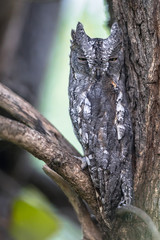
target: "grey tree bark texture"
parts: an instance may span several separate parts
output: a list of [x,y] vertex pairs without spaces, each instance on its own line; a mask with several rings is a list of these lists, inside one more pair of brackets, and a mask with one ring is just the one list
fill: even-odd
[[[134,135],[134,205],[144,210],[152,219],[157,227],[160,228],[159,204],[160,194],[159,190],[160,168],[160,156],[159,137],[160,133],[159,118],[159,102],[160,48],[159,43],[160,33],[160,19],[159,15],[160,9],[160,2],[150,1],[113,0],[113,7],[115,18],[118,22],[123,32],[125,56],[125,63],[126,85],[129,99]],[[72,156],[79,154],[76,151],[50,123],[45,119],[30,105],[2,85],[0,85],[0,107],[12,115],[14,120],[9,119],[5,117],[0,117],[0,137],[22,147],[49,165],[44,167],[44,171],[52,178],[56,181],[66,194],[74,207],[83,229],[83,239],[94,240],[108,239],[115,240],[121,239],[130,240],[159,239],[155,237],[153,239],[146,225],[139,217],[131,214],[126,214],[129,209],[125,209],[115,217],[115,221],[111,224],[110,229],[106,226],[99,209],[99,204],[96,199],[94,189],[89,177],[87,170],[81,170],[81,163]],[[83,198],[95,215],[97,222],[93,222],[82,200]],[[55,172],[59,173],[58,177]],[[133,214],[135,209],[132,209]]]
[[[160,113],[160,104],[159,100],[160,94],[159,84],[160,70],[160,1],[149,0],[151,1],[112,0],[114,1],[108,1],[114,12],[114,19],[119,23],[124,35],[125,64],[127,80],[126,79],[126,84],[128,91],[132,121],[134,133],[134,205],[139,207],[148,213],[159,229],[160,227],[160,215],[159,213],[160,207],[159,203],[160,197],[159,181],[160,177],[160,143],[160,123],[159,119]],[[146,237],[146,233],[141,223],[135,222],[133,228],[136,233],[135,237],[128,234],[126,239],[151,239]]]

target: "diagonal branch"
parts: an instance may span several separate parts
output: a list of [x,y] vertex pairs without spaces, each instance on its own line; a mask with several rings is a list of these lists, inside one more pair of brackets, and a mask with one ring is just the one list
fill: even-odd
[[54,126],[46,119],[31,105],[22,98],[16,94],[8,88],[2,84],[0,82],[0,107],[5,110],[9,113],[16,119],[19,121],[45,135],[56,143],[60,145],[64,148],[70,153],[74,155],[79,156],[79,154],[75,148],[70,144]]
[[18,122],[14,120],[9,119],[2,116],[0,116],[0,137],[4,140],[11,142],[23,148],[41,160],[45,161],[48,165],[52,160],[52,159],[58,156],[58,154],[62,154],[61,153],[57,148],[56,150],[56,154],[54,151],[56,144],[50,140],[44,137],[44,135],[40,133],[35,130],[28,127],[23,124]]

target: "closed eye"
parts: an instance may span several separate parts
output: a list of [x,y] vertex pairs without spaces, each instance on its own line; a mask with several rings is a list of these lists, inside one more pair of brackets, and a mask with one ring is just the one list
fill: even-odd
[[84,57],[78,57],[79,62],[82,63],[86,63],[87,61],[88,60]]
[[112,62],[117,61],[118,58],[110,58],[109,61]]

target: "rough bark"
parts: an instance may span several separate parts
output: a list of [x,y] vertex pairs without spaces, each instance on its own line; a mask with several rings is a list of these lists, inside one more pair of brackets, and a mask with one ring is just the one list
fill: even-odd
[[[128,92],[134,132],[134,205],[144,210],[152,219],[158,228],[160,229],[160,207],[159,203],[160,199],[159,181],[160,177],[160,144],[160,123],[159,119],[160,113],[159,102],[160,90],[159,86],[160,80],[160,12],[160,1],[156,1],[152,0],[148,1],[136,0],[137,1],[125,0],[112,0],[115,19],[122,28],[124,35],[125,59],[127,80],[126,84]],[[151,237],[141,222],[135,222],[130,233],[131,233],[134,226],[134,233],[131,237],[129,233],[125,236],[125,239],[151,239]]]

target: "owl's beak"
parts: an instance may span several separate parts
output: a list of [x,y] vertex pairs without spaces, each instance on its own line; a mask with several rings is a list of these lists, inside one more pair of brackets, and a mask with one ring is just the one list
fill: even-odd
[[100,76],[100,69],[97,69],[96,71],[96,75],[99,76]]
[[96,79],[99,80],[100,79],[102,74],[101,75],[101,70],[98,68],[97,68],[95,73],[96,75]]

